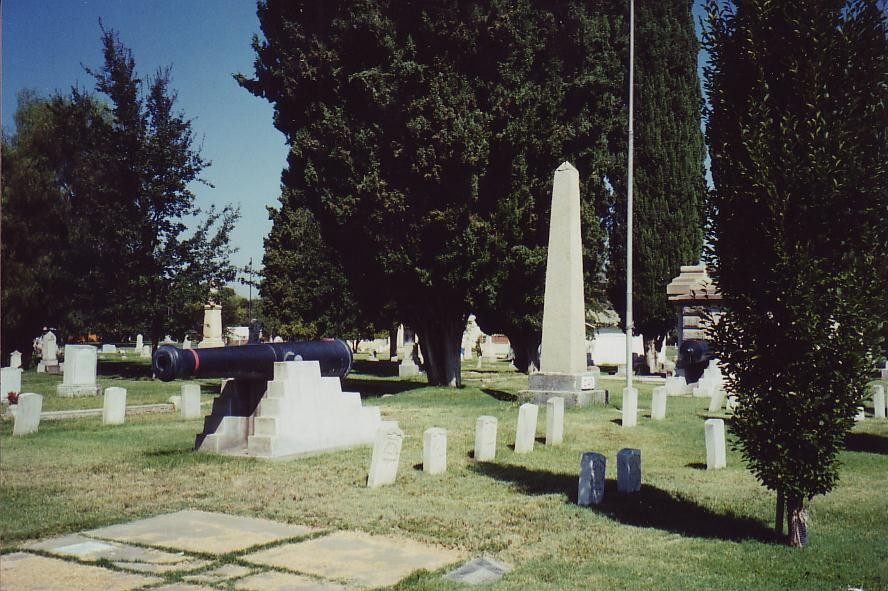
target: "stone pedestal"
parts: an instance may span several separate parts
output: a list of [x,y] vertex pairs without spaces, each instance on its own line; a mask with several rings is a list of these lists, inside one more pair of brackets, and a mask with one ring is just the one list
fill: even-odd
[[65,345],[65,369],[63,383],[57,386],[57,394],[62,397],[91,396],[99,395],[99,387],[96,383],[97,359],[98,350],[93,345]]
[[420,369],[414,359],[415,355],[414,351],[415,343],[410,335],[410,340],[405,340],[403,349],[404,351],[404,357],[399,366],[399,378],[408,378],[416,376],[420,374]]
[[369,444],[373,442],[381,420],[379,407],[362,407],[360,393],[342,392],[339,377],[321,377],[319,363],[315,361],[289,361],[274,363],[274,379],[267,382],[252,380],[226,380],[220,397],[214,400],[211,415],[204,418],[204,431],[197,438],[195,448],[204,451],[232,453],[271,458],[292,457]]
[[197,346],[197,348],[209,348],[226,346],[223,340],[222,323],[222,307],[215,304],[210,304],[205,306],[203,332],[203,339]]

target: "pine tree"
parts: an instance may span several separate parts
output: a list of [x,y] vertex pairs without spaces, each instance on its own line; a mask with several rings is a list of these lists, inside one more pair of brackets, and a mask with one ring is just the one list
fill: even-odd
[[714,346],[727,371],[727,387],[740,401],[732,425],[746,464],[761,483],[777,493],[776,532],[783,533],[784,504],[792,546],[805,543],[805,501],[832,490],[838,478],[838,455],[861,402],[885,326],[884,260],[888,238],[888,40],[884,2],[873,0],[796,0],[777,2],[736,1],[723,8],[711,0],[706,45],[711,57],[705,74],[711,107],[706,128],[713,173],[711,253],[715,279],[728,308],[712,335]]
[[[702,253],[703,213],[705,193],[703,136],[700,127],[702,104],[697,69],[698,42],[695,33],[690,0],[637,0],[635,20],[635,117],[633,217],[633,311],[634,333],[643,335],[648,363],[655,359],[656,346],[675,326],[675,312],[666,297],[666,286],[679,272],[682,265],[695,264]],[[626,294],[626,187],[622,171],[614,181],[614,206],[611,213],[609,233],[610,261],[608,266],[609,296],[615,309],[625,321]]]

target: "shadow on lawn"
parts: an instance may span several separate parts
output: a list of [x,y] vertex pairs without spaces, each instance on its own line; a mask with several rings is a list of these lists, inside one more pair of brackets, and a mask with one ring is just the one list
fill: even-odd
[[386,361],[378,361],[354,360],[352,364],[352,369],[354,372],[361,373],[378,377],[394,377],[399,375],[398,362]]
[[[758,520],[727,514],[716,513],[690,500],[643,483],[640,492],[631,494],[618,493],[615,480],[608,479],[605,483],[605,493],[603,503],[590,509],[627,525],[656,528],[686,536],[730,540],[754,539],[763,542],[774,542],[774,537],[770,528]],[[570,504],[577,504],[578,476],[529,469],[519,466],[479,462],[471,468],[481,474],[501,481],[512,482],[521,493],[530,495],[565,494]]]
[[422,382],[379,380],[347,377],[342,382],[342,387],[343,391],[359,392],[363,398],[379,397],[388,394],[395,394],[427,386]]
[[888,437],[885,437],[872,434],[862,433],[850,433],[846,436],[845,445],[847,451],[872,453],[888,455]]
[[152,372],[150,364],[125,361],[105,361],[99,360],[97,363],[97,375],[100,377],[106,377],[132,380],[147,379],[152,379]]
[[517,400],[517,396],[516,394],[500,390],[486,388],[480,390],[485,394],[499,401],[512,402]]

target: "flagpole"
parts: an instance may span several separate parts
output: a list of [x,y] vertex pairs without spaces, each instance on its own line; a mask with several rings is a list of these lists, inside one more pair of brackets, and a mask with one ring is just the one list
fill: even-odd
[[633,115],[634,105],[634,77],[633,73],[634,55],[634,0],[630,0],[629,34],[629,117],[627,179],[627,219],[626,230],[627,234],[626,267],[626,388],[632,388],[633,380],[632,345],[634,327],[632,310],[633,300],[632,290],[633,276],[632,262],[633,258],[633,167],[634,133]]

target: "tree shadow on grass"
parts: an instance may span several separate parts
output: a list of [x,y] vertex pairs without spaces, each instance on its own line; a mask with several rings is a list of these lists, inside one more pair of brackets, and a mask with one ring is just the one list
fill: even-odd
[[405,381],[379,380],[355,378],[345,378],[342,382],[342,387],[343,391],[359,392],[364,398],[380,397],[387,394],[396,394],[407,391],[424,387],[427,385],[421,382]]
[[862,433],[850,433],[846,436],[845,445],[847,451],[871,453],[888,455],[888,437],[885,437],[872,434]]
[[97,363],[97,375],[100,377],[106,377],[131,380],[147,379],[152,379],[152,369],[150,364],[125,361],[105,361],[99,360]]
[[[603,504],[588,508],[621,523],[639,527],[650,527],[690,537],[711,538],[736,541],[750,539],[769,543],[775,541],[772,530],[762,522],[751,518],[717,513],[681,496],[643,483],[640,492],[630,494],[618,493],[615,480],[606,480]],[[570,504],[577,504],[578,479],[576,475],[529,469],[521,466],[478,462],[471,467],[474,471],[500,481],[511,482],[519,492],[530,495],[565,494]]]
[[398,362],[386,361],[376,361],[354,360],[351,368],[354,372],[381,377],[395,377],[399,375]]
[[480,390],[485,394],[497,400],[507,402],[513,402],[517,400],[517,396],[516,394],[500,390],[485,388]]

